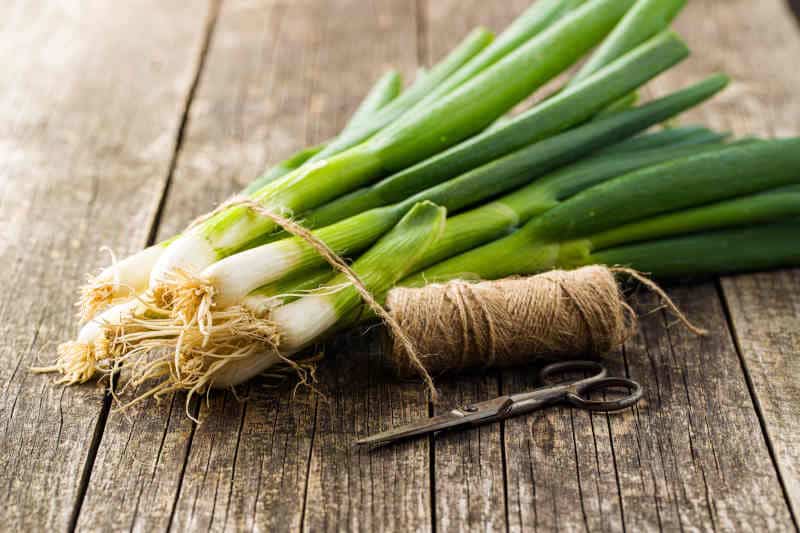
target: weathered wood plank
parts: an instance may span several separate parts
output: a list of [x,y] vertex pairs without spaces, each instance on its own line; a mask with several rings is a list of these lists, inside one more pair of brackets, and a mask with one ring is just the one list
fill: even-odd
[[[166,238],[183,228],[187,222],[237,190],[274,160],[304,145],[308,121],[306,110],[310,94],[306,77],[313,61],[308,43],[314,32],[305,21],[307,12],[284,3],[225,2],[220,7],[202,74],[190,108],[184,137],[157,237]],[[202,415],[203,423],[197,431],[186,414],[185,395],[180,395],[160,406],[150,400],[121,413],[111,413],[87,495],[86,503],[79,526],[109,528],[165,529],[171,525],[179,530],[199,528],[224,528],[232,492],[227,485],[232,476],[245,406],[224,394],[212,395],[212,417]],[[243,454],[252,452],[259,462],[264,448],[247,439]],[[280,404],[257,401],[254,413],[280,408]],[[123,483],[115,477],[115,465],[123,465],[131,473]],[[296,450],[290,454],[302,462],[308,451]],[[196,414],[199,406],[196,398],[187,409]],[[121,501],[133,502],[127,506],[120,505]],[[275,415],[264,414],[264,421]],[[187,458],[192,446],[192,459]]]
[[428,407],[424,391],[415,383],[401,383],[389,372],[375,331],[365,339],[354,336],[343,337],[325,350],[333,356],[320,367],[321,389],[326,398],[317,402],[316,425],[309,474],[304,526],[306,531],[395,531],[399,530],[430,531],[432,522],[428,441],[424,439],[401,443],[397,445],[372,451],[354,446],[355,439],[427,416]]
[[[527,530],[540,531],[563,530],[622,530],[621,506],[617,494],[616,470],[606,417],[566,408],[553,408],[531,415],[505,421],[504,442],[506,460],[509,528],[513,531]],[[503,375],[503,393],[515,393],[530,390],[540,385],[532,368],[531,374],[508,370]]]
[[[436,514],[436,531],[484,530],[492,531],[505,529],[506,522],[505,515],[503,456],[500,424],[491,424],[472,430],[439,435],[433,437]],[[433,413],[441,414],[455,406],[464,405],[496,397],[499,393],[498,378],[494,372],[483,376],[473,376],[467,375],[448,379],[442,378],[437,383],[442,396]]]
[[[797,24],[783,1],[771,0],[757,3],[739,0],[735,2],[701,2],[694,7],[694,20],[685,19],[680,29],[697,42],[716,42],[715,46],[694,62],[700,68],[712,65],[730,72],[736,80],[724,102],[723,112],[706,114],[707,121],[716,126],[729,128],[738,133],[755,133],[763,135],[799,135],[797,119],[800,114],[800,105],[796,97],[796,89],[800,84],[800,71],[792,67],[800,50],[800,35]],[[800,272],[792,271],[726,277],[721,280],[723,295],[728,307],[735,337],[761,414],[796,521],[800,511],[800,411],[794,399],[800,391],[794,379],[800,371],[797,355],[800,349]],[[701,26],[696,20],[705,21]]]
[[[563,528],[592,530],[709,529],[734,530],[793,529],[793,524],[746,384],[749,377],[741,369],[713,283],[676,287],[669,292],[688,312],[712,331],[706,339],[689,338],[679,327],[665,328],[661,314],[645,319],[641,334],[626,346],[624,365],[617,362],[613,368],[643,382],[647,401],[634,413],[608,417],[560,410],[506,423],[505,440],[508,469],[509,524],[513,530]],[[717,70],[729,72],[736,80],[725,94],[683,118],[685,123],[701,122],[743,133],[794,134],[794,112],[787,108],[796,74],[782,67],[790,60],[779,53],[798,49],[790,20],[779,1],[755,4],[745,0],[726,2],[709,0],[691,2],[676,25],[695,51],[692,59],[676,71],[662,76],[652,84],[653,92],[661,95]],[[754,286],[738,293],[741,318],[748,316],[747,335],[757,340],[769,321],[773,331],[790,332],[797,306],[792,303],[775,307],[780,298],[794,302],[790,278],[784,274],[773,292],[758,296]],[[505,392],[517,392],[535,384],[515,373],[504,375]],[[770,398],[785,420],[797,420],[793,407],[779,400],[791,394],[791,388]],[[776,367],[762,368],[763,385],[772,372],[791,377],[792,373],[783,356]],[[785,337],[771,352],[796,353],[798,342]],[[742,280],[774,279],[772,274],[734,278],[741,288]],[[791,435],[793,423],[782,426],[782,435]],[[766,81],[780,74],[787,78],[775,83]],[[761,354],[770,348],[763,344],[752,352]],[[789,436],[785,454],[793,455]],[[771,95],[768,105],[760,100]]]
[[[644,401],[633,411],[605,417],[561,408],[506,422],[505,441],[508,470],[509,518],[511,529],[628,530],[791,530],[792,522],[749,394],[713,283],[673,287],[669,293],[691,316],[697,317],[712,334],[701,339],[690,335],[662,312],[645,314],[640,333],[626,345],[624,357],[609,358],[611,372],[630,376],[644,385]],[[534,388],[536,380],[508,372],[508,393]],[[659,303],[651,296],[642,296],[637,309],[644,314]]]
[[692,316],[697,317],[710,332],[706,338],[695,337],[676,324],[673,318],[658,313],[644,319],[641,335],[626,345],[625,361],[629,374],[640,381],[647,392],[642,406],[636,409],[636,417],[611,417],[611,426],[626,526],[635,529],[649,525],[668,530],[683,528],[721,529],[727,531],[792,529],[791,518],[762,433],[758,429],[758,421],[714,285],[709,283],[675,288],[671,292],[677,303]]
[[[325,398],[316,400],[316,414],[304,506],[303,528],[307,531],[340,531],[429,530],[431,523],[429,453],[425,442],[410,443],[373,453],[355,448],[352,442],[357,438],[427,414],[425,395],[415,384],[399,384],[381,368],[380,348],[372,338],[362,338],[356,333],[350,337],[341,338],[325,350],[333,357],[320,368],[320,388]],[[335,120],[324,114],[315,117],[314,140],[334,135],[347,118],[342,109],[351,109],[364,90],[364,80],[374,79],[389,66],[401,70],[410,82],[417,68],[417,48],[418,14],[414,0],[373,0],[369,2],[339,1],[326,3],[318,23],[323,36],[320,81],[327,80],[323,94],[340,102]],[[359,36],[357,42],[352,41],[353,32]],[[364,43],[370,43],[368,55]]]
[[[368,453],[351,448],[354,438],[427,414],[427,404],[417,384],[397,384],[385,372],[375,340],[352,337],[337,340],[320,372],[328,402],[310,397],[305,390],[293,401],[290,392],[251,387],[243,404],[224,394],[213,395],[209,405],[194,405],[204,423],[194,430],[184,415],[183,396],[157,407],[149,405],[109,417],[79,525],[83,528],[158,528],[170,524],[177,529],[430,529],[434,513],[436,529],[501,529],[508,518],[509,529],[787,529],[793,527],[748,392],[713,284],[672,289],[671,294],[713,332],[708,339],[689,338],[660,313],[647,317],[641,335],[630,342],[612,370],[640,379],[648,390],[647,401],[632,414],[608,417],[561,409],[470,432],[436,438],[432,466],[426,440]],[[328,4],[226,2],[194,105],[160,234],[164,237],[232,191],[277,155],[335,133],[370,79],[387,63],[413,71],[414,46],[407,46],[414,19],[411,3],[373,1],[369,11],[355,1],[333,0]],[[796,277],[791,272],[777,281],[769,274],[723,281],[737,334],[753,377],[749,355],[770,359],[759,370],[772,410],[765,419],[780,428],[793,427],[797,413],[780,401],[788,382],[779,390],[769,388],[768,369],[791,376],[792,364],[780,351],[798,349],[788,316],[797,306],[776,306],[764,296],[796,291]],[[439,57],[467,27],[479,23],[500,27],[527,3],[515,0],[513,8],[505,4],[431,2],[416,28],[423,41],[420,57]],[[734,73],[704,33],[728,35],[707,19],[728,22],[717,2],[693,2],[679,26],[704,55],[687,69],[696,78],[717,66]],[[536,381],[517,372],[505,372],[499,382],[495,376],[442,380],[442,406],[531,388]],[[712,108],[693,117],[746,132],[769,119],[755,116],[758,91],[733,85],[738,98],[722,97]],[[380,45],[348,47],[343,22],[357,22],[362,38],[381,28]],[[792,442],[783,441],[784,479],[796,476]],[[658,93],[685,82],[684,74],[667,76],[655,84]],[[91,413],[98,412],[99,393],[83,388]],[[83,459],[87,443],[69,451]],[[757,304],[766,319],[747,314]],[[358,77],[335,75],[363,68]],[[434,488],[430,488],[429,466],[434,467]],[[737,10],[750,2],[725,3]],[[645,297],[643,310],[655,303]]]
[[185,104],[193,79],[205,32],[202,4],[142,0],[120,4],[100,1],[66,2],[4,2],[0,9],[0,61],[3,65],[0,146],[0,186],[2,233],[0,239],[1,277],[5,290],[0,307],[1,332],[0,363],[3,394],[0,403],[0,482],[4,487],[3,528],[10,530],[65,530],[83,493],[83,478],[92,467],[93,440],[102,436],[104,408],[103,389],[89,385],[67,390],[52,386],[51,377],[31,375],[28,370],[38,357],[51,359],[56,343],[75,335],[74,290],[86,272],[108,261],[97,249],[107,244],[119,254],[128,254],[144,245],[165,184]]
[[800,386],[797,382],[800,369],[800,274],[797,270],[722,278],[723,293],[727,303],[736,338],[752,385],[764,428],[769,438],[782,480],[796,520],[800,512],[800,406],[796,400],[800,394]]
[[[474,529],[499,530],[506,528],[506,512],[501,431],[499,424],[468,432],[438,436],[433,439],[434,463],[435,526],[437,531],[458,531]],[[429,62],[441,56],[454,45],[472,28],[481,25],[500,33],[530,2],[526,0],[507,2],[485,2],[478,0],[433,0],[424,2],[425,58]],[[435,414],[454,406],[488,399],[499,394],[497,374],[490,374],[483,377],[476,376],[456,377],[439,380],[441,396]]]

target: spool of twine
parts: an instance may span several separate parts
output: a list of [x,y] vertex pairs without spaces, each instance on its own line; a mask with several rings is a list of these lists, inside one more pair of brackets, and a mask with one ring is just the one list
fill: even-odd
[[388,295],[387,308],[398,324],[413,339],[416,355],[410,355],[401,343],[391,342],[390,360],[400,376],[407,377],[418,375],[418,367],[412,358],[417,357],[427,372],[434,375],[479,367],[503,367],[530,363],[538,359],[572,358],[603,355],[619,347],[637,330],[637,316],[626,301],[614,274],[624,273],[641,281],[665,300],[666,305],[695,333],[703,332],[691,325],[657,285],[634,271],[623,269],[611,269],[601,266],[591,266],[572,271],[553,271],[526,278],[512,278],[491,282],[471,283],[459,280],[417,289],[396,288]]

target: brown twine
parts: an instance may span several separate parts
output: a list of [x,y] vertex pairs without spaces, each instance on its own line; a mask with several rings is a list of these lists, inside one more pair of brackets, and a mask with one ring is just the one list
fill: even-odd
[[[563,358],[605,354],[622,345],[637,329],[637,316],[626,302],[614,274],[630,276],[643,284],[659,296],[688,329],[700,335],[706,332],[691,324],[660,287],[643,275],[631,269],[591,266],[572,271],[553,271],[526,278],[513,278],[491,282],[471,283],[459,280],[440,285],[432,285],[419,289],[394,288],[388,295],[387,308],[402,329],[416,339],[422,363],[430,375],[478,367],[501,367],[525,364],[540,358]],[[390,359],[399,374],[406,377],[414,374],[418,364],[407,355],[402,343],[392,342]]]
[[389,312],[377,301],[358,276],[350,267],[345,260],[333,251],[326,243],[314,236],[312,232],[286,217],[275,213],[257,202],[247,197],[235,196],[223,203],[211,212],[197,218],[190,223],[186,231],[189,231],[223,211],[233,207],[245,207],[258,215],[271,220],[287,232],[305,241],[311,246],[336,270],[343,274],[353,285],[369,308],[382,320],[391,331],[395,344],[403,348],[407,362],[414,368],[424,381],[433,400],[438,396],[432,377],[423,364],[415,345],[405,330]]

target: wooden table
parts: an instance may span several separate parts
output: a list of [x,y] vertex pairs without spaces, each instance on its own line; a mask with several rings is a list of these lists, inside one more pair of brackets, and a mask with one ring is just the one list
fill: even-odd
[[[561,408],[468,432],[420,440],[370,453],[353,448],[354,438],[433,412],[419,383],[398,383],[384,370],[375,335],[354,335],[332,342],[319,374],[325,401],[307,391],[250,386],[242,402],[227,394],[213,394],[207,402],[178,397],[117,412],[104,389],[90,385],[65,389],[27,370],[39,358],[52,358],[55,344],[75,334],[73,294],[84,273],[108,262],[102,244],[123,256],[168,235],[242,186],[270,162],[337,132],[370,82],[391,65],[408,75],[439,57],[475,24],[501,29],[529,0],[108,0],[18,1],[0,5],[0,199],[0,278],[5,291],[0,301],[0,482],[3,488],[0,527],[6,530],[335,530],[669,530],[795,530],[800,504],[800,270],[757,274],[670,285],[669,295],[712,333],[703,339],[689,335],[661,310],[645,315],[640,333],[610,363],[613,369],[643,382],[646,400],[634,411],[612,417]],[[649,85],[659,95],[722,69],[737,79],[727,92],[685,118],[743,134],[794,135],[800,119],[800,33],[783,0],[692,0],[676,26],[694,47],[693,59]],[[517,370],[440,381],[444,406],[532,388],[533,378]],[[645,313],[658,303],[643,294],[636,306]],[[191,423],[186,408],[203,423]]]

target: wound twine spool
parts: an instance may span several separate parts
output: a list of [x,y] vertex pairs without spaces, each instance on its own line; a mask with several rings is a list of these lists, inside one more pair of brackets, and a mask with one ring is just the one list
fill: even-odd
[[[637,329],[637,315],[626,302],[615,277],[616,273],[628,275],[642,282],[659,295],[684,324],[695,333],[704,333],[689,323],[664,293],[651,281],[632,270],[591,266],[572,271],[553,271],[526,278],[513,278],[490,282],[472,283],[459,280],[417,289],[396,288],[389,293],[386,306],[401,328],[413,339],[419,358],[427,372],[434,375],[476,367],[500,367],[528,364],[540,358],[570,358],[603,355],[621,346]],[[402,345],[392,341],[390,360],[399,374],[404,377],[414,376],[418,371]]]

